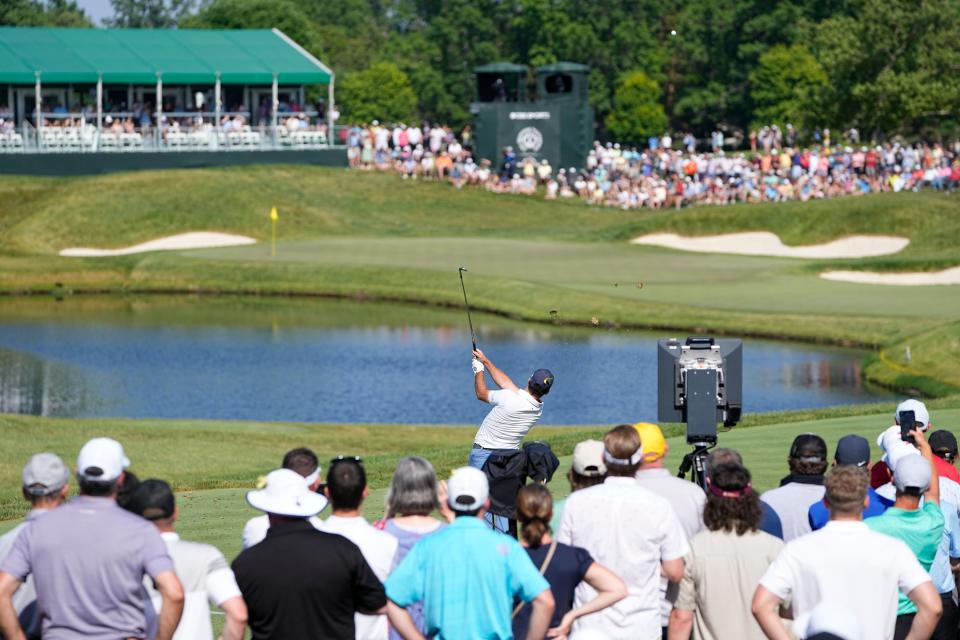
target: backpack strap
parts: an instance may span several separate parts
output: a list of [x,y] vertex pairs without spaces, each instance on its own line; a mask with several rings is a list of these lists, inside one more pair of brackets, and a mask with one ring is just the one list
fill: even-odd
[[[556,540],[553,540],[548,550],[546,557],[540,567],[539,572],[541,576],[544,576],[555,554],[558,544]],[[527,603],[522,602],[516,606],[512,614],[512,618],[516,617],[525,605]]]

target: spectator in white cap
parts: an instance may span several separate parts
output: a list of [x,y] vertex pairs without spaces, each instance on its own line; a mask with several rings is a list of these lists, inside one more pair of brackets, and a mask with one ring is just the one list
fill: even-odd
[[[22,474],[22,489],[24,498],[32,505],[24,521],[5,534],[0,539],[0,561],[8,554],[19,535],[27,525],[63,503],[69,492],[69,470],[59,457],[51,453],[40,453],[33,456],[24,467]],[[36,593],[31,575],[13,596],[13,605],[25,634],[28,639],[39,638],[41,632],[39,611],[36,604]]]
[[[571,493],[583,489],[603,483],[606,473],[606,467],[603,461],[603,455],[604,447],[601,441],[590,439],[579,443],[574,447],[571,466],[567,474]],[[553,532],[559,531],[565,499],[554,501],[554,514],[550,525]]]
[[268,515],[270,527],[263,541],[245,550],[234,560],[232,568],[248,609],[248,622],[255,640],[311,640],[317,638],[355,638],[355,613],[384,614],[386,601],[382,585],[356,545],[343,536],[319,531],[308,521],[326,505],[324,497],[311,490],[302,475],[288,469],[279,469],[268,474],[266,488],[247,492],[247,503]]
[[[153,523],[160,532],[174,563],[176,572],[185,590],[184,610],[173,640],[214,640],[209,605],[219,608],[225,616],[225,624],[219,640],[243,640],[247,617],[247,609],[232,571],[222,553],[212,545],[182,540],[175,530],[175,524],[179,517],[179,510],[171,486],[163,480],[149,479],[140,483],[130,497],[127,509]],[[146,586],[156,611],[162,611],[162,598],[148,581]]]
[[41,612],[43,637],[84,638],[103,640],[146,637],[144,575],[151,578],[161,596],[163,609],[158,621],[157,640],[170,640],[180,620],[184,599],[183,590],[161,536],[151,523],[119,507],[115,501],[129,462],[120,443],[108,438],[96,438],[86,443],[78,456],[77,473],[80,495],[61,507],[30,523],[21,533],[10,552],[0,563],[0,632],[8,640],[19,640],[24,637],[12,605],[12,596],[28,575],[34,577],[38,603]]
[[[573,624],[575,636],[583,629],[600,630],[612,639],[656,640],[662,638],[660,578],[663,574],[670,582],[678,582],[683,576],[684,565],[683,558],[689,551],[687,540],[674,510],[666,499],[638,485],[635,476],[644,455],[637,429],[630,425],[620,425],[605,434],[603,459],[607,469],[607,477],[602,484],[575,492],[567,499],[557,539],[561,543],[586,549],[596,562],[613,569],[627,584],[628,596],[613,606],[580,618]],[[593,597],[592,590],[580,589],[574,605],[579,608]]]
[[787,640],[790,636],[779,614],[784,601],[790,600],[795,618],[811,613],[820,602],[832,602],[854,614],[861,626],[863,637],[872,640],[892,640],[895,631],[899,592],[906,594],[919,610],[912,623],[911,638],[929,638],[942,612],[940,599],[928,573],[924,570],[909,547],[901,541],[872,530],[861,519],[867,496],[868,479],[860,469],[846,465],[834,468],[825,479],[825,499],[830,510],[830,522],[821,529],[787,543],[760,580],[753,598],[752,611],[767,637],[773,640]]
[[[901,540],[909,547],[925,570],[929,572],[935,558],[944,532],[944,517],[940,507],[939,479],[934,467],[932,451],[922,431],[918,428],[910,432],[921,455],[905,455],[899,458],[893,467],[896,492],[896,503],[881,515],[866,521],[867,525],[873,530]],[[908,598],[901,594],[899,598],[894,640],[906,639],[918,609]]]
[[[907,399],[899,404],[894,413],[894,425],[881,433],[877,440],[877,444],[885,453],[884,457],[871,469],[871,486],[876,489],[888,483],[892,474],[892,466],[889,459],[891,453],[890,448],[902,448],[900,434],[901,415],[905,412],[913,412],[914,421],[916,426],[926,434],[933,425],[928,410],[923,402],[915,399]],[[940,476],[948,478],[955,482],[960,483],[960,473],[952,464],[942,459],[935,459],[934,463]],[[898,452],[894,451],[893,456]]]
[[[321,469],[316,454],[308,448],[300,447],[288,451],[283,457],[281,468],[293,470],[304,477],[310,490],[317,491],[322,485]],[[262,515],[250,519],[246,524],[242,533],[242,547],[246,550],[264,539],[270,526],[268,516]],[[323,522],[316,515],[309,519],[317,530],[322,530]],[[321,512],[326,506],[327,500],[323,497],[323,505],[320,510]]]
[[540,640],[545,637],[555,606],[550,587],[519,543],[511,537],[492,531],[484,524],[483,515],[490,505],[488,482],[485,473],[473,467],[463,467],[455,471],[448,482],[448,503],[457,516],[452,524],[418,542],[387,580],[388,614],[394,629],[406,640],[420,640],[426,637],[417,628],[406,608],[416,602],[423,602],[427,636],[446,638],[512,638],[511,615],[515,601],[532,603],[529,628],[526,638]]

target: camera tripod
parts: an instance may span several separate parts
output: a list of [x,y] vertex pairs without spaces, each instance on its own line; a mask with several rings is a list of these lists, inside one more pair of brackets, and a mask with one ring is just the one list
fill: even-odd
[[696,441],[691,443],[694,448],[692,452],[686,454],[683,458],[679,468],[678,477],[685,478],[687,473],[691,472],[691,481],[697,484],[705,491],[707,490],[707,467],[706,463],[708,454],[710,449],[716,446],[716,442],[704,441]]

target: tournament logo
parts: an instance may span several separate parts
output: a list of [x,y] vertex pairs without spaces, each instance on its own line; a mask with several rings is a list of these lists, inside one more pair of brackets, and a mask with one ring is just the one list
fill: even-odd
[[543,137],[540,131],[534,127],[525,127],[519,131],[516,142],[521,153],[537,153],[541,148],[543,144]]

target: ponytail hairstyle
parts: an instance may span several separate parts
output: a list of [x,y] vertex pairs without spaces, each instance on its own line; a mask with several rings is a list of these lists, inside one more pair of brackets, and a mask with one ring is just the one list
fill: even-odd
[[549,523],[553,515],[553,502],[549,490],[544,484],[535,483],[523,487],[519,490],[516,501],[517,517],[521,525],[521,538],[531,549],[541,546],[542,536],[550,531]]

